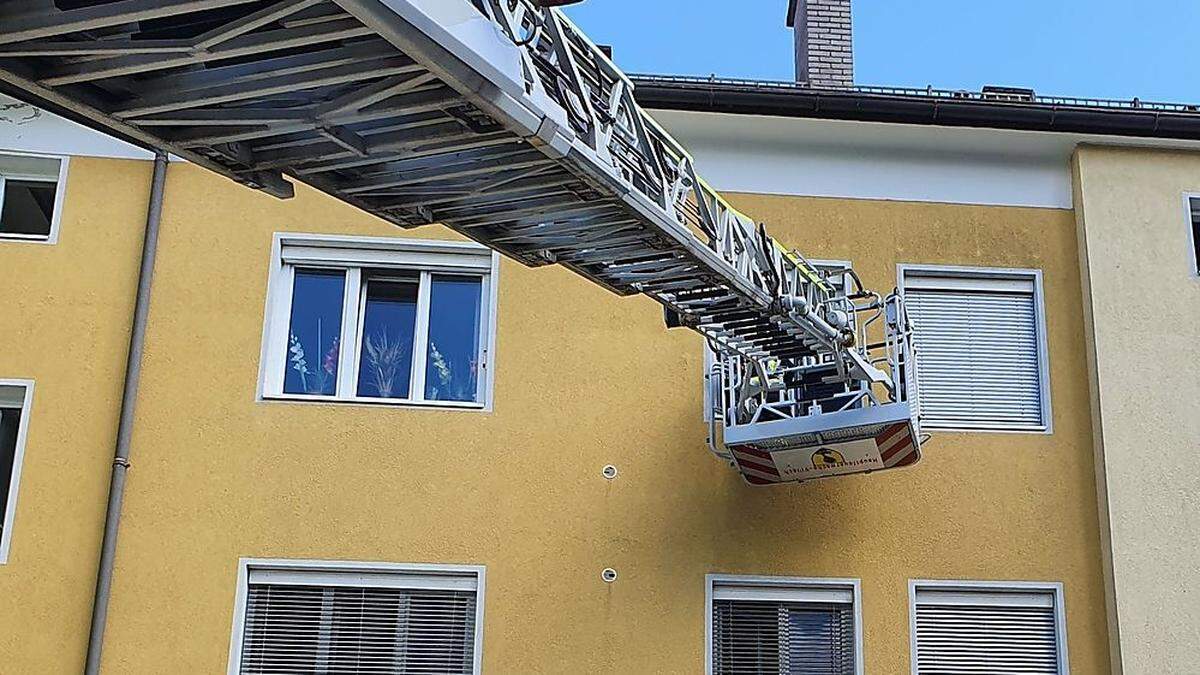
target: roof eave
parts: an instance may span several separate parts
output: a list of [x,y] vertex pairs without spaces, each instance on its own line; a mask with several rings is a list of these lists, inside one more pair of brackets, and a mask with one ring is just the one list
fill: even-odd
[[955,126],[1172,139],[1200,140],[1200,114],[1153,110],[1109,109],[1030,102],[982,101],[978,99],[953,99],[871,93],[857,91],[695,81],[666,81],[654,78],[634,77],[635,94],[640,104],[647,108],[688,111],[943,126]]

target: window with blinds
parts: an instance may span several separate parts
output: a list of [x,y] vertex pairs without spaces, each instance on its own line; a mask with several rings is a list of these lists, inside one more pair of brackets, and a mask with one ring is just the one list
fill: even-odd
[[1041,588],[1001,588],[989,585],[983,588],[943,587],[923,587],[917,584],[914,591],[914,671],[919,675],[934,675],[965,672],[1002,674],[1029,673],[1066,673],[1065,649],[1061,634],[1061,588],[1051,585]]
[[711,578],[710,641],[711,656],[709,671],[715,675],[734,674],[769,674],[853,675],[860,672],[859,663],[855,593],[855,582],[804,581],[768,578],[741,579],[733,578]]
[[959,271],[933,268],[908,268],[901,270],[907,310],[915,330],[914,341],[917,357],[918,393],[923,425],[932,429],[960,429],[1046,431],[1049,425],[1049,394],[1039,272],[977,269]]
[[249,568],[237,669],[242,674],[279,673],[416,674],[477,673],[479,630],[478,574],[474,572],[340,570],[287,568]]

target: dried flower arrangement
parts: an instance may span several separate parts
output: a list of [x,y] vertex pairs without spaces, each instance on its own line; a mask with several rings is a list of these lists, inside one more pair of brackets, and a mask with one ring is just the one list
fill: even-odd
[[[336,373],[339,351],[339,340],[337,335],[332,336],[330,346],[323,357],[321,367],[314,370],[309,370],[305,352],[301,340],[295,333],[291,333],[289,339],[289,347],[291,368],[299,373],[301,380],[301,386],[306,394],[331,395],[335,393]],[[323,331],[321,319],[317,319],[317,342],[318,348],[323,341]]]
[[370,369],[370,375],[372,383],[376,388],[378,396],[385,398],[391,398],[395,389],[395,378],[398,370],[408,352],[407,346],[402,339],[389,339],[386,332],[381,330],[375,335],[364,338],[364,350],[367,356],[365,365]]
[[429,359],[436,373],[440,386],[427,382],[427,398],[438,400],[470,401],[475,399],[477,384],[477,360],[472,358],[466,361],[467,369],[455,369],[454,364],[449,362],[431,339]]

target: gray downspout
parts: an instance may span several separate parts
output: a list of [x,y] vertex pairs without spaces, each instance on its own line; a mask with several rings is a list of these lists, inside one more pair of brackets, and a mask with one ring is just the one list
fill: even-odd
[[150,195],[123,389],[119,422],[96,584],[85,670],[86,675],[98,675],[111,590],[117,540],[130,453],[130,444],[133,428],[135,407],[140,377],[151,288],[168,161],[168,156],[160,150],[155,156]]

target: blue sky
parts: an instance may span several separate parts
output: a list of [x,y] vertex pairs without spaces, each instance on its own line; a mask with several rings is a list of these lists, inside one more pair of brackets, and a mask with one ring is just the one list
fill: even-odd
[[[860,84],[976,89],[985,84],[1033,87],[1040,94],[1200,102],[1200,44],[1194,37],[1200,24],[1200,0],[945,0],[853,0],[856,81]],[[613,45],[617,62],[627,72],[721,76],[787,80],[793,78],[791,31],[785,27],[786,0],[588,0],[567,10],[569,14],[596,42]]]

